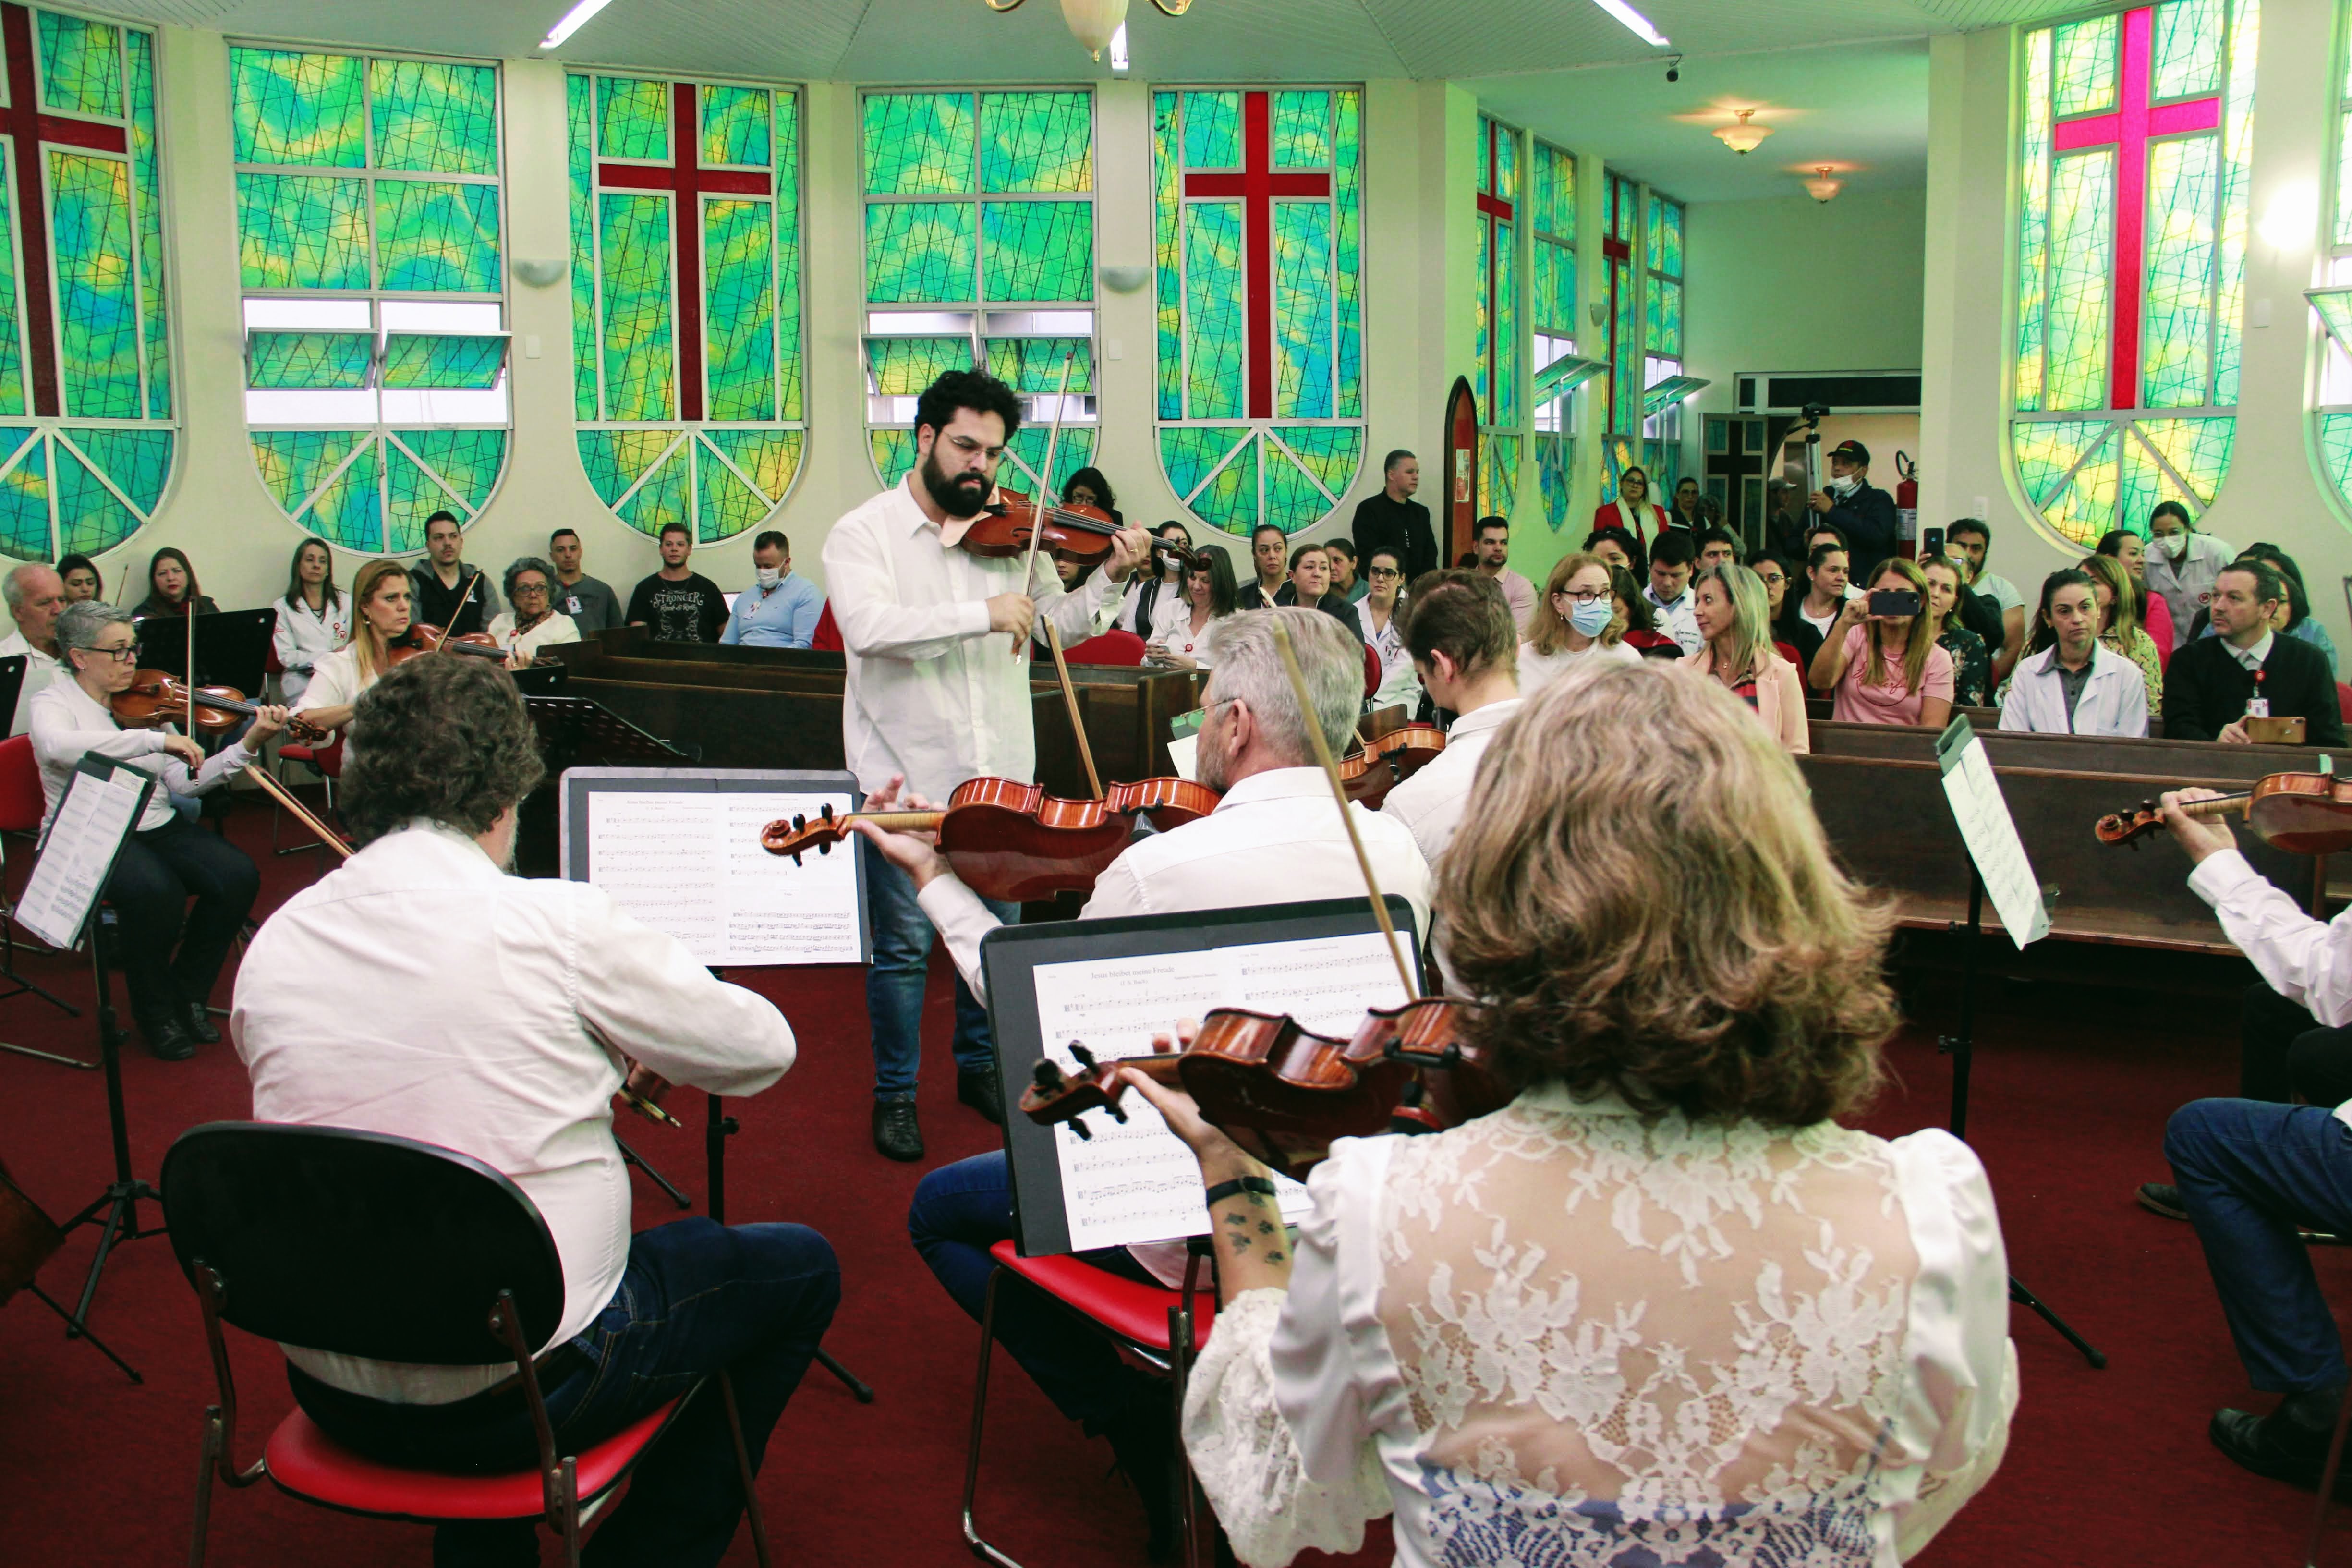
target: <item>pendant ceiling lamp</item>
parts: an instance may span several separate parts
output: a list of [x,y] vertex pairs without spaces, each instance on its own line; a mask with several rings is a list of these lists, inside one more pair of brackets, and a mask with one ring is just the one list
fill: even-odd
[[[1071,33],[1097,60],[1124,23],[1130,0],[1061,0],[1061,9]],[[1193,0],[1150,0],[1156,7],[1170,17],[1182,16]],[[1025,0],[983,0],[991,10],[1007,13],[1019,7]]]
[[1738,154],[1745,155],[1758,146],[1773,132],[1770,127],[1749,124],[1750,118],[1756,110],[1752,108],[1738,110],[1738,123],[1715,129],[1712,134]]

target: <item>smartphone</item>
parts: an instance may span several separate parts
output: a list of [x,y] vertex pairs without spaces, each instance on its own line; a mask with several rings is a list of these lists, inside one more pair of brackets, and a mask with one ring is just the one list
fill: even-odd
[[1875,590],[1869,595],[1869,613],[1874,616],[1907,618],[1915,616],[1920,612],[1920,595],[1912,590]]
[[1921,563],[1942,558],[1945,552],[1945,530],[1940,527],[1932,527],[1922,530],[1918,556]]

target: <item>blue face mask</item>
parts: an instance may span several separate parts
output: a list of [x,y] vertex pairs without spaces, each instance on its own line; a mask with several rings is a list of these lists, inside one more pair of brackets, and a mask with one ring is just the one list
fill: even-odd
[[1580,634],[1589,637],[1601,635],[1614,616],[1614,605],[1609,598],[1601,597],[1587,602],[1573,604],[1569,624]]

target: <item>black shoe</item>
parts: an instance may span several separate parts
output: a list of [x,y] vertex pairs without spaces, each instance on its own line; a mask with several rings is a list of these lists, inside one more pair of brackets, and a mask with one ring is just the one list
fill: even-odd
[[959,1072],[957,1092],[959,1100],[973,1109],[991,1123],[1001,1125],[1003,1120],[1003,1105],[997,1079],[992,1071]]
[[211,1021],[206,1005],[200,1002],[192,1002],[185,1005],[185,1029],[194,1041],[204,1045],[218,1044],[222,1039],[221,1032]]
[[150,1053],[159,1059],[170,1061],[184,1060],[195,1055],[196,1043],[179,1019],[165,1017],[141,1021],[141,1030]]
[[[2233,1462],[2259,1475],[2286,1481],[2307,1491],[2316,1488],[2331,1437],[2341,1390],[2313,1390],[2288,1394],[2267,1417],[2227,1407],[2215,1413],[2209,1426],[2210,1439]],[[2352,1477],[2339,1477],[2337,1495],[2345,1495]]]
[[1127,1416],[1105,1430],[1119,1468],[1137,1489],[1146,1514],[1148,1532],[1145,1552],[1148,1562],[1162,1564],[1175,1560],[1181,1539],[1181,1508],[1175,1468],[1171,1389],[1156,1381],[1131,1404]]
[[2168,1218],[2186,1221],[2188,1215],[2179,1190],[2173,1184],[2146,1183],[2137,1189],[2137,1199],[2140,1205],[2153,1213]]
[[925,1149],[913,1099],[876,1101],[872,1116],[872,1137],[876,1149],[887,1158],[908,1163],[924,1158]]

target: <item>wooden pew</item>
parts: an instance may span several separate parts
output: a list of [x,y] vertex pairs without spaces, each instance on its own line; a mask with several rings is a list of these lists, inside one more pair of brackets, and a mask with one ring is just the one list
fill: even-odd
[[[2133,774],[2173,788],[2172,780],[2198,777],[2249,782],[2279,772],[2309,772],[2317,766],[2318,751],[2311,747],[2239,745],[2198,741],[2043,734],[1979,728],[1978,732],[1995,765]],[[1811,745],[1815,754],[1907,761],[1934,761],[1935,732],[1921,728],[1822,721],[1810,724]],[[2333,752],[2336,772],[2352,773],[2352,749]]]

